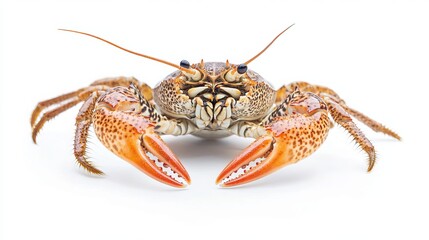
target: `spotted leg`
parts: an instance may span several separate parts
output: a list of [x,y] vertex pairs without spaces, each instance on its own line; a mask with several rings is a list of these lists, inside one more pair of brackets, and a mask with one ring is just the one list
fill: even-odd
[[92,120],[92,113],[96,104],[96,102],[99,96],[99,92],[93,92],[90,96],[84,103],[81,108],[76,118],[76,128],[74,144],[74,153],[77,163],[89,172],[93,174],[101,175],[103,172],[93,166],[91,162],[87,160],[86,154],[87,140],[89,127],[91,126]]
[[349,114],[369,127],[374,131],[383,133],[392,137],[396,139],[401,140],[401,138],[398,134],[386,127],[382,124],[355,110],[347,106],[344,100],[343,101],[336,92],[329,88],[317,85],[313,85],[305,82],[295,82],[288,85],[283,86],[277,91],[276,102],[278,103],[284,100],[294,89],[298,87],[302,91],[311,92],[316,94],[324,99],[328,98],[338,104]]
[[263,177],[283,167],[296,162],[306,157],[315,151],[324,141],[330,128],[330,121],[326,104],[316,95],[312,93],[295,91],[286,98],[261,124],[251,123],[243,123],[231,127],[232,132],[243,136],[256,137],[255,141],[225,167],[218,177],[216,183],[226,187],[234,186],[250,182]]
[[45,109],[57,104],[63,105],[71,101],[69,100],[77,96],[81,93],[88,90],[93,89],[97,89],[93,86],[101,86],[101,85],[110,87],[121,86],[127,86],[132,83],[138,86],[138,82],[135,78],[119,77],[115,77],[113,78],[106,78],[95,81],[88,87],[82,88],[72,92],[64,94],[54,98],[43,101],[38,103],[35,109],[33,110],[30,121],[32,127],[34,127],[39,116]]
[[[59,104],[69,100],[74,97],[75,97],[83,91],[84,91],[84,89],[80,89],[76,91],[75,91],[50,99],[43,101],[38,103],[36,107],[33,111],[31,117],[30,122],[32,129],[36,125],[36,121],[38,118],[41,112],[47,108],[55,104]],[[73,104],[71,105],[73,106],[77,104],[77,103]],[[67,104],[63,104],[63,106],[65,105]],[[67,109],[70,107],[66,107]]]
[[[92,92],[96,91],[105,90],[112,87],[118,86],[122,86],[127,87],[131,84],[134,84],[135,86],[139,86],[139,89],[147,99],[152,100],[152,91],[150,87],[143,83],[139,83],[135,78],[131,77],[115,77],[113,78],[106,78],[95,81],[90,86],[65,94],[59,96],[54,98],[43,101],[38,103],[35,109],[33,110],[30,121],[32,129],[32,138],[34,143],[36,143],[37,137],[39,132],[46,122],[52,119],[63,112],[73,107],[86,99]],[[55,105],[56,105],[53,109],[46,111],[44,110],[48,109]],[[39,115],[43,112],[44,112],[40,118],[39,119]]]
[[355,124],[352,120],[350,116],[344,108],[339,104],[328,98],[326,98],[325,101],[329,107],[329,111],[335,122],[337,123],[349,132],[358,144],[368,155],[368,160],[369,162],[367,172],[371,171],[374,165],[376,160],[376,156],[374,148],[372,144]]
[[340,103],[341,107],[348,113],[358,120],[366,125],[376,132],[380,132],[390,136],[398,140],[401,140],[401,138],[397,133],[386,127],[382,124],[368,117],[362,113],[349,107],[344,103]]
[[71,98],[65,103],[51,110],[46,112],[42,115],[37,123],[32,126],[33,130],[32,131],[32,138],[34,143],[37,143],[37,136],[40,131],[46,122],[52,119],[63,112],[73,107],[81,102],[86,100],[91,93],[95,91],[100,91],[108,89],[108,87],[104,86],[93,86],[95,87],[90,87],[83,91],[79,91],[77,95]]

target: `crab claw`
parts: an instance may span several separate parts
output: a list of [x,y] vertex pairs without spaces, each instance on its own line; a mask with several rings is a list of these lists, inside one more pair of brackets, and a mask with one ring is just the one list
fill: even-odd
[[182,188],[190,184],[191,180],[189,175],[184,167],[172,151],[156,133],[151,132],[143,134],[137,144],[133,147],[130,146],[130,152],[129,156],[120,156],[151,177],[170,186]]
[[[121,111],[121,105],[112,109],[112,105],[101,102],[95,111],[93,120],[95,132],[99,139],[108,149],[140,170],[156,180],[171,186],[181,188],[186,187],[191,181],[188,173],[176,156],[154,130],[154,123],[148,118],[134,112]],[[129,102],[119,103],[120,104],[125,104],[129,107]]]
[[330,121],[326,109],[318,109],[308,114],[293,113],[289,115],[277,117],[266,126],[266,135],[259,137],[238,156],[225,167],[216,180],[216,184],[225,187],[231,187],[247,183],[263,177],[285,166],[298,161],[313,153],[321,144],[326,138],[330,125]]

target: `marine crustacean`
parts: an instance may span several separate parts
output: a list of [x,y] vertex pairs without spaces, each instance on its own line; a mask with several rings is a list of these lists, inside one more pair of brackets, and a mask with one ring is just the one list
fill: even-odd
[[153,89],[132,77],[119,77],[102,79],[94,82],[89,86],[39,103],[31,115],[32,137],[34,142],[39,131],[47,121],[79,103],[84,102],[76,118],[76,128],[74,144],[74,154],[79,165],[92,174],[104,174],[87,159],[86,154],[88,130],[92,124],[99,139],[108,149],[156,180],[175,187],[186,187],[191,181],[188,173],[175,155],[159,136],[192,134],[202,137],[223,137],[231,135],[254,138],[254,142],[225,167],[218,177],[215,183],[225,187],[235,186],[256,180],[273,172],[287,165],[298,161],[313,153],[323,142],[333,124],[331,119],[349,132],[361,148],[367,153],[369,161],[368,172],[373,168],[376,158],[374,147],[352,120],[352,116],[367,125],[375,131],[384,133],[400,140],[399,135],[359,112],[347,106],[337,93],[328,88],[303,82],[297,82],[286,85],[276,91],[257,73],[246,66],[261,54],[283,33],[289,28],[286,28],[267,46],[253,58],[241,64],[235,65],[228,62],[202,62],[190,65],[185,59],[178,65],[129,50],[96,36],[87,33],[70,30],[62,30],[85,35],[98,39],[125,51],[169,65],[178,69],[169,75]]

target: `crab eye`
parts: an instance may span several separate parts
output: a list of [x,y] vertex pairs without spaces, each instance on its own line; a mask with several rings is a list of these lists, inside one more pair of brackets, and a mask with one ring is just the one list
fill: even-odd
[[237,67],[237,71],[239,74],[243,74],[248,71],[246,70],[248,69],[246,65],[244,64],[239,64]]
[[241,79],[243,74],[247,72],[248,68],[247,69],[247,65],[243,64],[239,64],[239,65],[233,68],[226,73],[225,78],[228,82],[237,82]]
[[180,63],[180,67],[187,69],[191,68],[190,67],[190,63],[186,60],[182,60]]

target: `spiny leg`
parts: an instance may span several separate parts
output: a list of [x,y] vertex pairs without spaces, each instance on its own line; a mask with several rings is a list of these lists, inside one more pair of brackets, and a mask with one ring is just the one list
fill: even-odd
[[81,101],[79,98],[75,97],[75,99],[57,108],[47,112],[43,114],[43,115],[37,123],[33,128],[32,133],[32,139],[34,143],[37,143],[36,139],[39,132],[45,123],[56,116],[70,108],[76,105]]
[[344,100],[340,98],[340,97],[336,92],[329,88],[317,85],[313,85],[306,82],[295,82],[284,86],[278,90],[277,94],[276,103],[282,100],[289,94],[297,87],[302,91],[311,92],[316,94],[324,99],[327,97],[338,104],[342,106],[344,110],[352,116],[366,125],[376,132],[381,132],[390,136],[396,139],[401,140],[401,138],[398,134],[381,124],[356,110],[353,109],[347,106]]
[[367,171],[370,172],[375,164],[376,158],[376,154],[374,148],[372,144],[355,124],[352,120],[350,116],[344,108],[339,104],[328,98],[324,98],[325,102],[328,104],[328,108],[331,115],[335,122],[337,123],[345,129],[352,135],[354,139],[358,144],[368,155],[368,160],[369,162]]
[[105,173],[93,166],[91,162],[87,160],[86,154],[87,140],[89,127],[91,126],[92,122],[92,114],[97,100],[99,96],[99,92],[93,92],[90,96],[84,103],[81,108],[76,118],[76,128],[74,144],[74,153],[77,163],[89,172],[93,174],[101,175]]
[[[127,87],[132,84],[138,87],[147,98],[152,97],[152,92],[151,88],[144,83],[140,84],[138,80],[133,77],[124,77],[120,77],[106,78],[98,80],[94,82],[88,87],[77,90],[45,101],[39,103],[36,107],[32,114],[31,119],[31,125],[33,130],[32,134],[33,142],[36,143],[36,138],[38,133],[45,123],[59,114],[74,106],[83,101],[94,91],[101,90],[105,90],[112,87],[118,86],[122,86]],[[41,118],[37,121],[41,112],[47,108],[52,106],[59,103],[59,106],[51,110],[44,113]]]
[[356,110],[353,109],[344,104],[340,105],[349,113],[354,117],[369,127],[374,131],[377,132],[381,132],[394,138],[398,140],[401,140],[401,138],[398,134],[386,127],[382,124],[370,118]]
[[31,122],[31,127],[33,128],[35,124],[37,119],[42,111],[50,106],[63,102],[72,98],[76,96],[83,91],[84,91],[84,89],[80,89],[76,91],[75,91],[65,94],[59,96],[54,98],[43,101],[38,103],[36,107],[33,111],[31,117],[30,124]]
[[323,99],[328,98],[338,104],[349,114],[358,120],[366,125],[374,131],[377,132],[381,132],[394,138],[398,140],[401,140],[401,138],[398,134],[386,127],[382,124],[370,118],[362,113],[347,106],[344,100],[341,99],[332,95],[325,93],[319,93],[319,94]]
[[56,108],[44,113],[38,122],[33,126],[32,137],[34,143],[37,143],[36,139],[39,132],[47,121],[48,121],[65,111],[69,109],[83,101],[87,99],[90,94],[94,91],[99,90],[105,90],[109,88],[105,86],[92,86],[94,87],[89,87],[85,90],[77,94],[77,96],[72,97],[69,101],[64,104],[59,106]]
[[[69,101],[74,97],[78,96],[81,92],[87,91],[91,89],[96,89],[95,86],[110,86],[108,87],[122,86],[126,87],[132,84],[139,86],[138,80],[132,77],[126,77],[120,76],[122,77],[105,78],[95,81],[88,87],[82,88],[72,92],[64,94],[54,98],[43,101],[38,103],[35,109],[33,110],[30,121],[32,129],[34,127],[39,116],[42,111],[56,104],[64,104],[64,102]],[[151,89],[146,84],[142,84],[141,87],[143,90],[144,88],[147,95],[151,93]]]

